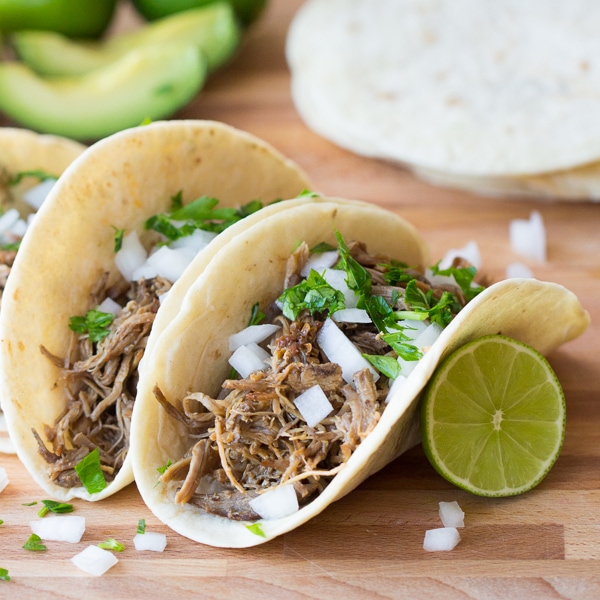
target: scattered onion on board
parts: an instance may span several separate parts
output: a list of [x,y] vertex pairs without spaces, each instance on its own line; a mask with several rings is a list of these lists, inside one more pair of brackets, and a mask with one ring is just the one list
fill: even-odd
[[68,515],[70,516],[51,516],[35,521],[30,522],[31,531],[43,540],[57,541],[61,542],[78,543],[85,532],[85,517]]
[[142,534],[136,534],[133,539],[134,544],[136,551],[149,551],[162,552],[166,548],[167,542],[166,535],[158,532],[146,532]]
[[546,233],[545,228],[541,214],[537,211],[531,211],[529,219],[515,219],[509,222],[509,235],[511,248],[515,253],[527,258],[542,262],[546,261]]
[[426,531],[423,545],[423,549],[430,552],[437,551],[448,551],[454,549],[461,539],[458,530],[452,527],[444,527]]
[[464,528],[464,513],[456,500],[451,502],[439,502],[439,512],[440,518],[444,526],[445,527]]
[[118,559],[109,551],[93,545],[90,545],[81,552],[71,558],[71,560],[76,567],[92,575],[101,576],[113,566],[118,563]]
[[0,468],[0,492],[1,492],[6,488],[9,483],[9,481],[7,473],[5,469],[4,468]]

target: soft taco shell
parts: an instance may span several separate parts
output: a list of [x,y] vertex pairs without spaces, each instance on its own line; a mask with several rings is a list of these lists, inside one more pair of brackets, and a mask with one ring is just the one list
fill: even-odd
[[[56,499],[82,498],[97,501],[112,494],[133,480],[129,457],[115,478],[103,491],[92,496],[83,487],[69,488],[59,487],[48,480],[45,461],[40,455],[31,428],[43,435],[44,424],[52,425],[68,403],[64,394],[56,385],[60,370],[40,352],[41,344],[56,356],[66,356],[71,333],[68,326],[71,316],[84,314],[90,307],[90,291],[103,273],[109,271],[113,280],[117,278],[114,256],[114,228],[142,232],[144,221],[152,215],[170,210],[172,196],[182,190],[184,204],[204,194],[218,198],[221,206],[237,206],[259,198],[265,203],[295,196],[309,186],[306,176],[297,166],[263,141],[224,124],[210,121],[173,121],[156,123],[120,132],[93,145],[67,170],[40,211],[19,253],[5,295],[5,303],[0,318],[0,343],[1,387],[9,430],[20,458],[38,484]],[[184,276],[174,285],[159,312],[175,313],[189,279]],[[227,230],[227,236],[245,228],[245,220]]]
[[153,331],[159,337],[140,382],[132,424],[131,456],[137,485],[144,500],[156,516],[177,532],[198,542],[222,547],[245,547],[257,545],[293,529],[316,515],[417,442],[417,401],[420,393],[443,356],[471,339],[490,333],[502,333],[524,341],[545,352],[578,335],[586,328],[589,318],[573,294],[559,285],[531,280],[507,280],[492,286],[469,304],[446,330],[409,377],[404,388],[391,399],[375,429],[362,443],[320,496],[289,517],[261,523],[265,538],[251,533],[243,522],[210,515],[191,505],[177,505],[166,497],[165,486],[158,484],[157,468],[179,458],[190,444],[183,426],[167,415],[155,398],[152,390],[156,384],[172,403],[191,391],[203,391],[212,396],[228,374],[228,336],[244,327],[252,305],[259,300],[263,308],[280,294],[287,259],[297,241],[304,240],[310,246],[323,240],[335,244],[334,229],[340,230],[345,239],[365,241],[370,252],[381,252],[410,264],[428,264],[427,250],[418,233],[397,215],[374,206],[323,198],[291,202],[286,209],[246,229],[215,256],[186,294],[177,317],[163,332]]
[[[26,171],[40,170],[55,176],[60,176],[63,172],[84,150],[85,146],[72,140],[57,136],[39,134],[29,130],[16,128],[0,128],[0,187],[17,174]],[[9,453],[14,453],[14,447],[8,436],[4,416],[0,410],[0,452]],[[13,207],[20,208],[18,199],[13,198],[17,193],[9,195],[6,191],[0,190],[1,207],[3,211]],[[19,184],[16,191],[23,191],[24,184]]]

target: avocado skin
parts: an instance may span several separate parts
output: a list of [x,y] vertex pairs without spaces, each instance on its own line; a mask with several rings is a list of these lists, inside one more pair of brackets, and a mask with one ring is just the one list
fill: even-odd
[[89,38],[98,38],[104,33],[114,16],[117,0],[0,0],[0,31],[5,32],[10,32],[26,29],[33,29],[55,31],[70,37]]
[[0,110],[22,126],[44,133],[51,133],[83,141],[96,140],[126,128],[138,125],[147,119],[155,120],[167,117],[188,103],[202,89],[207,73],[206,59],[195,45],[174,42],[134,50],[108,66],[85,76],[56,80],[42,79],[23,64],[11,62],[0,64]]
[[209,72],[220,67],[231,58],[240,43],[240,29],[231,6],[225,2],[218,2],[209,6],[180,13],[146,25],[136,30],[111,37],[104,41],[94,42],[72,40],[58,33],[46,31],[28,30],[17,32],[12,36],[12,43],[19,58],[39,74],[48,77],[59,77],[81,75],[106,66],[134,49],[155,44],[169,42],[190,42],[198,45],[206,55]]

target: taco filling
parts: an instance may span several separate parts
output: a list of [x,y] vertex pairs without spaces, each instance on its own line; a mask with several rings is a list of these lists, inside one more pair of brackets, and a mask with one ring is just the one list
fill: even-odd
[[[183,207],[181,192],[172,198],[172,211],[152,216],[145,222],[146,238],[141,241],[136,231],[115,230],[115,262],[119,272],[115,282],[106,271],[91,292],[90,307],[86,314],[71,317],[69,326],[74,333],[66,357],[55,356],[42,346],[41,351],[61,370],[58,383],[68,399],[65,408],[52,425],[44,425],[44,433],[51,447],[47,446],[37,430],[33,430],[39,452],[48,464],[47,470],[50,480],[58,486],[69,488],[87,484],[78,467],[91,452],[98,451],[99,468],[105,483],[113,480],[122,466],[129,448],[130,423],[138,381],[138,367],[143,356],[157,312],[164,297],[189,263],[218,233],[242,218],[262,208],[262,203],[256,200],[238,208],[217,208],[218,199],[202,197]],[[144,250],[150,244],[151,251]]]
[[298,506],[303,506],[322,491],[378,423],[392,389],[399,387],[445,326],[484,286],[475,284],[476,269],[458,258],[448,269],[440,269],[439,264],[423,272],[382,255],[371,255],[364,244],[354,241],[348,243],[337,233],[338,248],[316,246],[311,252],[305,242],[289,257],[282,294],[259,318],[256,304],[248,328],[230,337],[229,348],[234,351],[229,361],[237,373],[223,383],[219,394],[214,398],[200,391],[191,392],[175,405],[156,385],[153,393],[166,412],[184,425],[193,443],[184,454],[158,469],[174,503],[195,505],[209,513],[235,520],[255,520],[268,517],[254,500],[273,490],[292,485]]

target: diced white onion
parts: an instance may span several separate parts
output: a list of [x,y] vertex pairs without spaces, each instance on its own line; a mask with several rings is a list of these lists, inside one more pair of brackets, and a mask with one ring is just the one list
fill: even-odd
[[435,551],[449,551],[456,547],[456,546],[461,540],[460,535],[457,529],[453,527],[445,527],[426,531],[423,546],[424,550],[432,552]]
[[226,487],[213,477],[210,475],[203,475],[196,489],[196,493],[201,494],[205,494],[209,495],[216,494],[223,491],[227,489]]
[[355,292],[348,287],[346,280],[347,276],[345,271],[343,270],[327,268],[322,273],[324,279],[329,285],[343,294],[346,308],[356,308],[359,299]]
[[81,552],[71,558],[71,560],[75,566],[91,575],[101,576],[118,562],[116,556],[111,552],[93,545],[90,545]]
[[36,211],[40,208],[47,196],[54,186],[57,181],[54,179],[46,179],[23,193],[23,200],[28,204]]
[[85,517],[79,516],[61,516],[57,515],[46,517],[40,520],[30,522],[30,526],[33,533],[37,534],[42,540],[58,541],[63,542],[76,543],[80,541],[85,529]]
[[317,340],[321,349],[327,357],[329,361],[340,365],[342,369],[342,375],[345,381],[349,383],[353,383],[353,377],[356,372],[367,368],[372,372],[374,381],[379,378],[379,374],[363,356],[358,349],[330,318],[327,317],[317,336]]
[[159,276],[163,277],[173,283],[178,280],[192,260],[194,256],[190,256],[184,249],[175,250],[171,249],[166,246],[162,246],[155,252],[148,257],[147,262],[150,266],[154,268]]
[[114,300],[110,297],[106,297],[98,306],[98,311],[115,315],[118,314],[122,307]]
[[[397,321],[397,324],[403,328],[403,332],[409,339],[414,340],[422,333],[427,329],[428,325],[427,321],[421,320],[413,320],[408,319]],[[389,329],[390,334],[395,331],[394,329]]]
[[295,490],[292,484],[286,484],[255,497],[249,503],[253,510],[262,518],[266,520],[272,520],[282,518],[298,511],[299,506]]
[[406,382],[407,378],[404,374],[399,374],[393,381],[389,389],[388,393],[386,397],[386,403],[403,388]]
[[460,528],[464,527],[464,513],[456,500],[451,502],[439,502],[439,515],[444,527],[449,528],[449,527]]
[[6,488],[9,483],[9,481],[7,473],[5,469],[4,468],[0,468],[0,492],[1,492]]
[[414,345],[422,351],[425,351],[436,341],[443,330],[441,326],[436,323],[432,323],[421,333],[420,333],[414,341]]
[[527,266],[520,262],[516,261],[508,264],[506,268],[506,278],[533,278],[534,276],[533,271]]
[[333,313],[331,317],[334,321],[338,322],[359,323],[371,323],[372,321],[366,310],[362,309],[354,308],[345,308],[337,311]]
[[262,348],[255,343],[251,343],[241,346],[233,353],[229,359],[229,363],[239,374],[242,378],[246,378],[252,373],[259,370],[264,370],[268,365],[264,362],[270,359],[269,354]]
[[509,224],[509,235],[511,248],[517,254],[541,262],[546,261],[546,233],[544,224],[540,213],[536,211],[532,211],[529,219],[514,219]]
[[10,229],[10,233],[19,239],[23,237],[27,230],[28,226],[26,221],[20,218],[13,224],[13,225]]
[[319,423],[330,414],[333,408],[327,397],[320,386],[317,384],[308,389],[295,398],[294,403],[309,427],[313,427]]
[[19,219],[20,217],[18,210],[12,207],[0,216],[0,234],[10,230]]
[[455,258],[459,257],[465,259],[477,269],[481,268],[481,255],[477,243],[473,240],[471,240],[463,247],[459,249],[452,249],[448,250],[443,258],[440,262],[439,267],[442,270],[450,268]]
[[313,269],[320,274],[322,273],[324,269],[332,267],[338,261],[338,254],[337,250],[327,251],[327,252],[311,254],[304,266],[299,273],[306,278]]
[[167,544],[167,539],[165,534],[154,532],[147,532],[143,534],[136,534],[133,539],[134,544],[136,551],[150,551],[163,552]]
[[253,342],[258,344],[272,335],[280,329],[280,326],[273,324],[261,324],[257,325],[251,325],[240,331],[229,336],[229,348],[231,352],[242,346]]
[[168,245],[170,249],[182,249],[184,248],[189,249],[196,253],[207,246],[218,234],[216,232],[212,232],[200,229],[196,229],[189,235],[179,238]]
[[145,263],[147,257],[147,253],[140,241],[137,232],[133,231],[127,235],[123,237],[121,249],[115,254],[115,264],[127,281],[132,281],[134,272]]
[[398,362],[401,368],[401,375],[408,377],[412,372],[417,365],[419,361],[418,360],[410,361],[406,360],[401,357],[398,357]]

